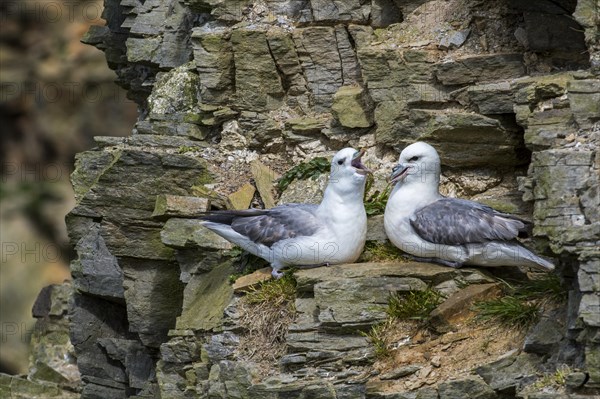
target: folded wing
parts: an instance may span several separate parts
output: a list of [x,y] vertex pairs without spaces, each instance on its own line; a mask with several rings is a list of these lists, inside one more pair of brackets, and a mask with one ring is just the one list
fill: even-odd
[[317,205],[299,204],[288,204],[269,209],[254,209],[239,211],[222,211],[208,212],[200,218],[204,220],[215,223],[230,225],[232,229],[238,233],[247,237],[254,242],[270,247],[277,242],[287,239],[302,236],[311,236],[323,227],[315,215]]
[[424,239],[435,244],[458,245],[473,243],[483,243],[496,240],[507,241],[515,239],[520,233],[525,231],[527,222],[513,216],[496,211],[490,207],[467,200],[448,198],[443,198],[417,211],[410,219],[413,229]]

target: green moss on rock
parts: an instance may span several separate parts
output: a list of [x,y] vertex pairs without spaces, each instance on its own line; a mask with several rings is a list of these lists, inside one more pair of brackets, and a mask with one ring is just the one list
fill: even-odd
[[332,108],[333,113],[339,121],[341,125],[350,128],[364,128],[372,126],[373,120],[372,111],[370,110],[365,97],[364,89],[358,86],[343,86],[338,89],[334,96]]
[[233,295],[233,290],[229,282],[229,276],[234,272],[234,268],[231,262],[227,261],[220,264],[208,273],[199,275],[193,275],[184,292],[184,300],[182,313],[177,319],[176,328],[184,330],[189,329],[199,331],[207,331],[221,327],[223,319],[223,312],[225,308],[230,302]]

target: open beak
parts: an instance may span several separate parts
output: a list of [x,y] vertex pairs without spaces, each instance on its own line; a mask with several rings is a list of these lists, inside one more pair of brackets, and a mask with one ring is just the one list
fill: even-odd
[[392,170],[392,172],[389,178],[389,184],[394,185],[400,181],[404,179],[404,178],[407,174],[410,166],[399,163],[401,164],[396,165]]
[[356,152],[353,157],[351,161],[351,166],[355,168],[356,169],[356,173],[363,175],[365,175],[373,172],[365,166],[361,161],[361,157],[365,154],[365,149],[361,149],[361,150]]

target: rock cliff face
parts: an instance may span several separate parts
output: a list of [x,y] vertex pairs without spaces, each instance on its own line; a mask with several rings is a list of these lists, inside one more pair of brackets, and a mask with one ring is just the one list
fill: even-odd
[[[82,398],[185,398],[407,398],[512,397],[543,368],[564,362],[583,371],[569,376],[570,386],[590,395],[600,387],[600,271],[598,199],[600,95],[600,44],[598,40],[598,4],[592,0],[470,2],[463,0],[413,0],[333,1],[105,0],[106,27],[93,27],[84,40],[103,50],[120,83],[140,106],[140,117],[129,139],[97,138],[97,148],[79,155],[73,179],[78,204],[68,217],[69,237],[79,256],[72,264],[74,296],[70,317],[72,338],[83,383]],[[390,388],[368,371],[375,358],[371,342],[359,333],[384,320],[388,293],[435,288],[450,295],[465,285],[494,282],[487,273],[411,263],[368,263],[297,272],[298,290],[294,314],[285,334],[285,353],[264,367],[238,349],[249,331],[243,324],[242,294],[234,293],[228,278],[239,266],[230,245],[201,228],[192,215],[208,207],[230,207],[234,204],[272,205],[271,180],[294,164],[348,146],[367,146],[367,164],[377,170],[375,187],[380,187],[401,147],[416,140],[425,140],[440,150],[443,166],[442,190],[451,195],[472,198],[534,220],[535,245],[559,261],[558,271],[570,290],[568,305],[559,324],[535,326],[524,349],[463,377],[433,384],[429,371],[419,370],[412,382]],[[285,198],[317,200],[322,181],[293,181]],[[391,380],[416,372],[399,370]],[[253,177],[258,192],[246,185]],[[384,239],[373,230],[370,239]],[[551,397],[538,392],[528,397]]]

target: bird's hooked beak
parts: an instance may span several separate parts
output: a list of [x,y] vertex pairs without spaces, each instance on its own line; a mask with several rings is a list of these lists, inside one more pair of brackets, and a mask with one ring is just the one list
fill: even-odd
[[363,175],[370,174],[372,174],[372,171],[365,166],[361,161],[361,157],[365,154],[365,149],[361,149],[360,151],[356,151],[351,161],[351,166],[355,168],[356,169],[356,173]]
[[409,165],[405,165],[405,164],[400,163],[393,167],[392,172],[388,180],[391,185],[394,185],[405,178],[407,174],[409,169]]

